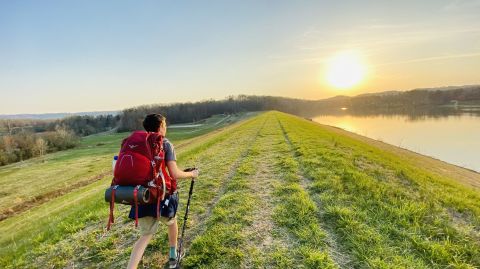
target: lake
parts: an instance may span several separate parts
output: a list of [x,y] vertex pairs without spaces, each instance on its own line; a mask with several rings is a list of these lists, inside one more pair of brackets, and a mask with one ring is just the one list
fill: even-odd
[[374,139],[397,146],[411,150],[418,153],[436,158],[446,162],[474,170],[480,172],[480,116],[466,113],[453,115],[413,117],[408,115],[371,115],[367,116],[347,115],[321,115],[311,118],[316,122],[337,127]]

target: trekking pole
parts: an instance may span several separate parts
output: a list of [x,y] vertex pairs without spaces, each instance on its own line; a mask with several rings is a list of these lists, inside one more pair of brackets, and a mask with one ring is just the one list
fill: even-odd
[[[192,195],[193,191],[194,181],[195,183],[195,178],[192,178],[190,186],[188,199],[187,202],[186,210],[182,227],[181,237],[179,241],[179,246],[177,252],[177,268],[179,268],[182,257],[182,251],[184,235],[186,224],[188,217],[189,208]],[[189,168],[184,170],[185,172],[189,172],[194,170],[197,168]]]

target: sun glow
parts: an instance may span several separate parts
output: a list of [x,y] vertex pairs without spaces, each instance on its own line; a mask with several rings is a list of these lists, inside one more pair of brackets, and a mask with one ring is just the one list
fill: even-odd
[[329,60],[327,64],[326,78],[329,84],[334,87],[343,89],[350,88],[358,84],[365,78],[367,71],[366,66],[360,55],[356,53],[351,51],[346,51],[348,52],[343,52],[336,55]]

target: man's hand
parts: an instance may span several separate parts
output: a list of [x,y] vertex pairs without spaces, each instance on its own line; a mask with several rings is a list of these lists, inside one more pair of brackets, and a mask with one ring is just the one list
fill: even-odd
[[192,178],[197,178],[199,174],[199,170],[196,168],[188,168],[183,171],[185,172],[190,172]]
[[191,173],[192,173],[192,178],[197,178],[199,174],[199,170],[195,168]]

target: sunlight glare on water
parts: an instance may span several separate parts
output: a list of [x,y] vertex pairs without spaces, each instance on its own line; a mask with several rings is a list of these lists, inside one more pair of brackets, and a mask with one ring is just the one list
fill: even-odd
[[457,165],[478,171],[480,171],[480,117],[467,115],[439,117],[437,118],[412,118],[403,115],[389,116],[358,116],[346,115],[340,116],[325,115],[312,118],[315,121],[324,124],[338,127],[365,136],[442,160]]

